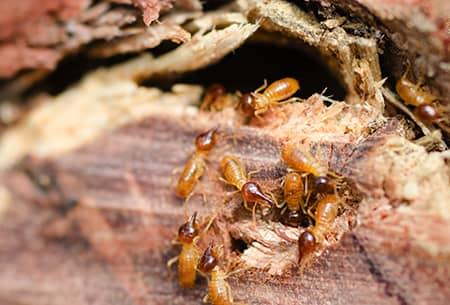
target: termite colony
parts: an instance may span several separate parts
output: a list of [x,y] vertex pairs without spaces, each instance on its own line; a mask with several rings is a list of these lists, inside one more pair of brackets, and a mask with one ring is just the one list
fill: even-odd
[[[280,146],[280,158],[285,168],[277,182],[277,190],[269,190],[253,179],[244,162],[236,155],[224,153],[219,156],[218,168],[221,173],[218,180],[235,189],[244,208],[251,212],[252,222],[256,229],[256,220],[259,210],[271,210],[272,220],[280,221],[285,225],[293,227],[303,227],[297,241],[298,253],[298,263],[300,267],[323,245],[344,202],[339,188],[346,183],[344,179],[319,162],[308,149],[293,142],[287,141]],[[224,266],[225,257],[220,254],[223,245],[217,246],[210,242],[208,246],[208,230],[217,220],[219,211],[200,222],[196,211],[178,230],[177,240],[181,247],[181,251],[177,257],[170,260],[168,266],[178,260],[178,274],[179,282],[182,287],[189,288],[194,285],[197,273],[208,278],[208,291],[206,299],[212,304],[233,304],[231,289],[226,280],[229,275],[241,271],[243,268],[232,268]],[[284,78],[267,86],[266,84],[252,93],[240,94],[230,94],[221,85],[214,85],[207,90],[200,110],[219,111],[232,106],[244,116],[258,118],[272,108],[281,104],[296,102],[301,99],[292,96],[300,89],[299,83],[294,78]],[[196,185],[204,173],[210,152],[218,147],[223,137],[223,132],[219,126],[198,135],[195,139],[195,151],[185,164],[178,179],[174,193],[186,203],[195,191]],[[266,215],[261,212],[261,218]]]

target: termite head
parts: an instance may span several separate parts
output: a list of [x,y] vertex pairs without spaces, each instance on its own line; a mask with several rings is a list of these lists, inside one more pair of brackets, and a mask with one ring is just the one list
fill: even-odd
[[433,122],[437,120],[440,117],[438,112],[434,106],[430,104],[424,104],[417,106],[415,109],[415,114],[422,120],[426,122]]
[[203,254],[199,261],[198,266],[197,268],[202,272],[206,274],[212,271],[214,268],[218,263],[218,259],[216,251],[214,246],[214,242],[212,241],[211,241],[206,249]]
[[325,193],[323,194],[329,193],[333,193],[334,191],[334,185],[330,178],[329,178],[326,176],[319,176],[314,178],[314,184],[315,190],[319,193]]
[[254,96],[249,93],[248,93],[241,95],[240,106],[242,111],[245,115],[249,115],[250,116],[254,114],[255,106],[255,100]]
[[264,193],[261,188],[256,182],[248,181],[243,185],[241,190],[243,198],[246,202],[254,202],[252,203],[264,201],[270,205],[275,205],[275,203],[273,199],[269,196]]
[[306,230],[299,236],[298,243],[298,250],[299,254],[298,261],[299,265],[303,260],[303,259],[311,254],[315,250],[316,244],[316,239],[313,233],[308,230]]
[[215,83],[208,87],[208,88],[206,91],[205,96],[209,96],[213,99],[226,94],[227,92],[224,86],[220,84]]
[[216,133],[217,135],[217,130],[218,128],[216,127],[198,135],[195,140],[195,144],[197,149],[201,151],[208,151],[212,149],[215,146],[217,138]]
[[293,227],[298,227],[300,221],[302,217],[302,213],[299,211],[294,210],[292,211],[290,210],[288,211],[282,215],[282,219],[281,219],[283,224]]
[[194,239],[199,233],[198,225],[197,224],[196,220],[197,216],[197,212],[195,212],[189,219],[187,222],[180,226],[178,233],[178,238],[180,242],[185,243],[192,243]]

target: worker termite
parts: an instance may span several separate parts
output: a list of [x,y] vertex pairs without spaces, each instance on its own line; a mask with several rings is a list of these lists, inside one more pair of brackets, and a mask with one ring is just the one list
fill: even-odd
[[227,107],[235,107],[237,103],[237,97],[233,95],[228,93],[224,86],[218,84],[214,84],[206,89],[203,100],[200,106],[200,110],[220,111]]
[[328,167],[321,165],[307,150],[303,150],[296,146],[291,143],[288,143],[282,147],[281,153],[281,157],[284,163],[291,169],[299,172],[313,175],[314,177],[313,183],[316,191],[323,193],[332,193],[335,189],[335,185],[332,179],[328,178],[328,174],[337,177],[336,174],[329,171]]
[[231,305],[235,304],[232,297],[231,288],[226,280],[229,276],[242,270],[238,270],[231,272],[226,272],[218,265],[219,261],[218,256],[214,247],[214,243],[210,243],[199,260],[198,269],[201,273],[205,275],[210,274],[210,278],[208,282],[208,293],[203,301],[210,303],[214,305]]
[[413,83],[405,78],[406,73],[396,82],[396,90],[398,94],[404,102],[404,103],[415,107],[414,114],[422,121],[429,124],[434,123],[438,124],[443,129],[450,133],[450,128],[446,124],[444,113],[447,113],[444,108],[436,103],[438,99],[435,95],[425,90],[419,85]]
[[[178,260],[178,271],[179,283],[184,288],[189,288],[194,285],[196,277],[196,269],[200,256],[197,246],[197,239],[199,238],[200,234],[199,224],[197,222],[197,212],[195,212],[186,223],[182,224],[179,228],[177,238],[182,247],[180,254],[168,261],[167,266],[169,267]],[[214,218],[211,219],[203,230],[204,233],[208,230]]]
[[285,176],[282,183],[283,189],[284,202],[286,206],[281,212],[282,216],[281,221],[287,225],[297,227],[302,221],[302,224],[307,222],[309,220],[306,214],[305,209],[305,203],[304,196],[307,191],[304,185],[302,176],[298,173],[293,171],[289,171]]
[[[274,82],[267,87],[267,82],[265,81],[263,85],[252,93],[250,94],[245,94],[241,96],[241,109],[245,114],[258,116],[269,110],[272,107],[277,105],[281,102],[291,102],[297,99],[295,98],[288,99],[295,94],[300,88],[298,81],[293,78],[287,77]],[[265,90],[261,93],[258,93],[263,90]]]
[[[275,199],[263,192],[259,184],[256,182],[248,180],[248,176],[245,168],[241,162],[236,157],[230,156],[224,156],[221,161],[221,168],[225,179],[222,179],[223,181],[236,187],[241,193],[245,208],[252,211],[253,221],[256,222],[255,215],[256,203],[265,203],[271,206],[278,206],[278,205]],[[248,206],[248,203],[254,203],[252,210]]]
[[313,253],[316,248],[318,244],[322,243],[325,237],[325,234],[330,230],[337,215],[339,206],[338,201],[338,196],[329,194],[319,200],[316,207],[315,216],[315,224],[313,227],[309,228],[302,233],[299,237],[298,242],[298,247],[299,255],[298,259],[299,265],[307,257]]
[[196,151],[194,153],[185,165],[180,175],[176,188],[176,195],[181,198],[188,200],[197,182],[203,174],[206,166],[206,157],[211,150],[215,146],[217,139],[217,128],[213,128],[197,136],[195,140]]
[[437,100],[437,97],[423,89],[421,86],[410,81],[405,78],[407,72],[405,72],[401,78],[396,82],[396,90],[398,94],[406,104],[414,106],[419,106],[425,104],[430,104],[436,100]]

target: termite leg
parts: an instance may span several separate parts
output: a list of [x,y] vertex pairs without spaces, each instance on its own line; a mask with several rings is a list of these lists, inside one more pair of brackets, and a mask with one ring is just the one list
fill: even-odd
[[248,210],[248,211],[252,211],[252,210],[251,207],[250,209],[246,200],[244,200],[244,208]]
[[232,305],[234,303],[231,291],[231,288],[227,282],[224,283],[226,288],[228,300],[229,300]]
[[297,97],[292,97],[288,99],[277,103],[277,105],[279,105],[291,103],[301,102],[305,102],[305,99],[304,99]]
[[[312,191],[309,191],[306,193],[307,195],[303,205],[301,205],[301,207],[303,214],[306,214],[307,210],[306,212],[306,208],[309,204],[309,202],[311,195]],[[307,182],[304,184],[306,185],[305,190],[307,187]],[[314,207],[314,204],[313,205]]]
[[257,169],[259,170],[256,170],[248,172],[247,176],[248,180],[249,178],[250,180],[253,175],[258,173],[262,171],[262,169]]
[[175,183],[174,183],[177,177],[176,178],[176,174],[181,172],[182,168],[183,167],[177,167],[173,169],[170,174],[169,185],[170,188],[174,188],[175,187]]
[[256,204],[255,202],[252,208],[252,218],[253,226],[256,227]]
[[194,190],[192,190],[185,199],[183,203],[183,205],[187,205],[186,204],[195,193]]
[[268,107],[264,107],[264,108],[259,109],[254,112],[255,117],[259,119],[261,119],[261,114],[266,113],[264,112],[268,111]]
[[266,88],[267,88],[268,83],[266,79],[264,79],[263,85],[258,88],[253,92],[256,93],[257,93],[265,89]]
[[274,202],[276,207],[278,208],[282,208],[284,204],[284,202],[278,203],[278,202],[275,197],[275,195],[271,192],[266,192],[266,194],[267,194],[271,197],[273,202]]
[[218,212],[214,214],[208,222],[205,228],[204,228],[203,232],[207,232],[213,223],[219,213],[220,212]]
[[312,210],[315,206],[317,204],[312,205],[307,211],[307,213],[311,218],[315,220],[315,216],[313,212],[312,211]]
[[176,256],[172,258],[166,263],[168,264],[166,264],[168,269],[170,269],[173,264],[179,260],[179,256]]

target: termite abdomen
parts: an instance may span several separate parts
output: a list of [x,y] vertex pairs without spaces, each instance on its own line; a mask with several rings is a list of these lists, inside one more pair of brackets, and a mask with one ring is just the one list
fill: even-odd
[[290,97],[297,92],[300,88],[299,84],[297,80],[289,77],[287,77],[274,82],[270,85],[264,90],[263,95],[267,97],[268,100],[272,103],[278,102],[286,99]]

